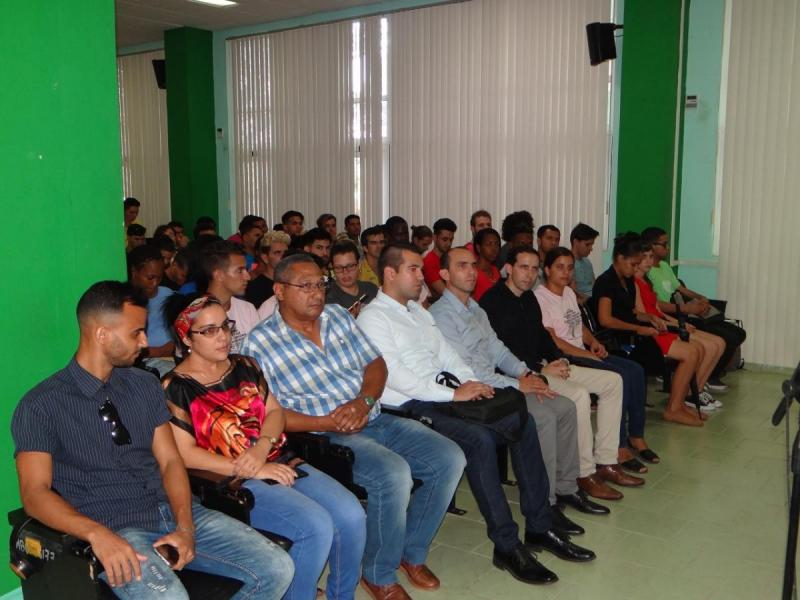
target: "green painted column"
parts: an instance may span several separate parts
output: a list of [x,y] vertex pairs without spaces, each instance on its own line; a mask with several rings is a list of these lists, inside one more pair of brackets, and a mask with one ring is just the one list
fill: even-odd
[[659,225],[667,229],[671,227],[676,125],[676,98],[679,82],[681,19],[681,0],[626,0],[624,7],[624,50],[622,62],[617,190],[616,232],[639,231],[650,225]]
[[215,126],[214,121],[214,101],[212,32],[190,28],[180,28],[165,32],[164,41],[166,67],[169,153],[172,218],[183,222],[189,232],[199,216],[209,216],[218,221]]
[[[121,168],[115,48],[114,3],[103,0],[76,0],[69,2],[27,0],[6,11],[0,22],[0,53],[3,57],[4,92],[0,94],[0,114],[4,115],[0,146],[0,201],[4,215],[0,223],[0,252],[5,259],[3,293],[0,297],[0,327],[4,339],[0,372],[4,387],[0,411],[0,512],[2,516],[2,539],[9,539],[4,514],[19,504],[9,424],[15,406],[23,393],[67,363],[77,345],[76,302],[82,292],[96,280],[124,277]],[[18,586],[19,580],[7,569],[0,569],[0,594]]]

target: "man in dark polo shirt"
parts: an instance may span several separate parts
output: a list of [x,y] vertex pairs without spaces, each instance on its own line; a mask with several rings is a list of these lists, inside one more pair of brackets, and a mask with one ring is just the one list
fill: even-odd
[[[139,297],[128,284],[112,281],[95,283],[82,295],[77,308],[80,336],[78,350],[68,365],[27,393],[17,407],[11,424],[22,502],[27,513],[47,525],[88,542],[106,571],[102,574],[120,599],[136,598],[187,599],[187,593],[173,572],[191,563],[191,569],[227,576],[244,582],[236,598],[281,598],[293,575],[293,565],[287,554],[245,524],[192,502],[187,476],[168,423],[170,417],[159,381],[149,373],[131,367],[142,348],[146,347],[146,299]],[[157,549],[172,545],[178,558],[170,568]]]

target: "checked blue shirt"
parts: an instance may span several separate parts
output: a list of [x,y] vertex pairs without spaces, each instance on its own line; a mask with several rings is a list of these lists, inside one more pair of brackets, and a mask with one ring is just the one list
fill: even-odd
[[[365,366],[382,355],[359,328],[347,310],[337,305],[326,305],[320,317],[323,349],[287,325],[278,311],[251,330],[244,342],[241,353],[255,358],[261,367],[270,389],[282,406],[296,412],[312,416],[325,416],[341,405],[355,398],[361,390]],[[369,416],[370,421],[380,413],[379,403],[376,403]]]

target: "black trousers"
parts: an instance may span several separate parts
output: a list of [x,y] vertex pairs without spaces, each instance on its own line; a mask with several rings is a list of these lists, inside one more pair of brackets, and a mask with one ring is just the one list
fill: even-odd
[[744,329],[730,322],[724,321],[708,324],[703,323],[699,320],[693,318],[691,322],[700,329],[707,332],[720,337],[725,341],[725,349],[721,357],[712,372],[711,377],[718,377],[722,375],[728,366],[730,361],[737,349],[746,339],[746,333]]

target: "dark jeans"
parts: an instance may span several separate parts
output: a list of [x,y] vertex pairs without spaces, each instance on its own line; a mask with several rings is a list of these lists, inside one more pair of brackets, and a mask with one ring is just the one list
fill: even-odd
[[646,386],[645,370],[637,362],[614,355],[609,354],[607,358],[601,361],[587,360],[580,360],[580,365],[589,368],[594,368],[611,371],[621,375],[623,382],[623,415],[620,421],[620,447],[629,447],[628,437],[644,437],[645,424]]
[[702,330],[720,337],[725,341],[725,349],[718,362],[711,373],[711,377],[720,377],[726,369],[737,348],[746,340],[746,334],[745,330],[732,323],[725,321],[709,324],[704,324],[695,318],[690,321]]
[[[513,518],[501,484],[497,461],[496,447],[498,443],[507,443],[502,437],[487,427],[443,414],[437,408],[437,403],[412,400],[401,406],[416,417],[424,416],[431,419],[434,430],[456,442],[464,452],[467,462],[465,471],[474,496],[487,525],[488,535],[499,551],[507,553],[519,544],[519,528]],[[545,532],[551,528],[551,511],[549,503],[549,485],[533,418],[529,414],[520,441],[508,443],[513,467],[519,485],[521,510],[526,520],[526,530],[535,533]],[[519,415],[513,414],[505,418],[510,420],[517,419]]]

